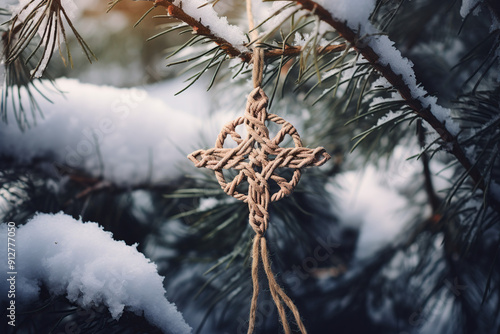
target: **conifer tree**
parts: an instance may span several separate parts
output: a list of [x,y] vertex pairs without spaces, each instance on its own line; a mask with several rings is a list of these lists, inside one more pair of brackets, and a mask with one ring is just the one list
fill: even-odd
[[[156,31],[142,42],[145,51],[156,45],[168,45],[168,59],[154,60],[155,67],[168,65],[169,71],[156,71],[147,81],[161,81],[178,72],[187,80],[177,90],[180,97],[201,86],[213,97],[213,109],[242,117],[247,96],[252,90],[252,74],[258,52],[263,55],[262,88],[269,98],[268,111],[292,122],[307,147],[323,146],[333,158],[321,168],[305,169],[292,195],[269,205],[269,227],[266,234],[275,280],[296,306],[308,333],[496,333],[500,331],[500,160],[500,4],[492,0],[350,0],[241,1],[227,0],[161,0],[136,2],[113,0],[108,5],[109,15],[125,6],[138,16],[137,28],[154,22]],[[89,134],[95,141],[93,165],[50,147],[41,155],[30,154],[11,137],[13,125],[25,134],[43,125],[46,102],[66,89],[48,74],[68,71],[52,64],[60,60],[74,71],[102,57],[92,46],[97,36],[85,36],[75,16],[79,3],[68,0],[22,0],[19,5],[1,7],[4,80],[0,113],[3,124],[0,133],[2,220],[24,224],[38,212],[62,213],[99,223],[119,240],[134,244],[157,264],[170,300],[174,301],[196,333],[247,333],[253,287],[251,277],[253,229],[248,225],[248,203],[229,198],[212,171],[195,168],[186,158],[178,178],[158,180],[154,153],[135,167],[149,176],[135,181],[121,179],[125,169],[111,169],[99,144],[106,130]],[[366,248],[361,237],[363,227],[347,224],[344,215],[351,208],[337,209],[343,192],[339,179],[353,171],[368,171],[375,166],[391,182],[398,178],[397,193],[407,199],[405,222],[385,217],[400,232],[370,254],[358,256]],[[103,307],[81,310],[77,304],[42,287],[39,301],[25,307],[18,319],[22,333],[63,332],[71,323],[84,333],[161,333],[139,313],[127,312],[116,322]],[[288,332],[267,285],[261,279],[254,333]],[[216,139],[199,132],[191,151],[212,147]],[[301,327],[290,310],[286,312],[293,333]],[[117,101],[115,113],[128,116],[126,108]],[[278,170],[286,180],[293,178],[292,171]],[[229,180],[238,172],[219,172]],[[143,98],[123,102],[140,106]],[[99,52],[112,52],[111,41]],[[144,109],[140,119],[155,116]],[[281,188],[280,182],[270,184],[271,191]],[[249,190],[238,184],[239,192]],[[195,125],[186,122],[186,131]],[[269,125],[271,133],[280,130]]]

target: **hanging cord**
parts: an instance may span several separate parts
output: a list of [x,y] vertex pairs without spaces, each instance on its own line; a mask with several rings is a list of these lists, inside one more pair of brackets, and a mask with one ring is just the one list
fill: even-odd
[[[301,321],[299,311],[293,302],[281,288],[275,279],[270,263],[266,240],[264,236],[266,230],[268,226],[268,220],[269,216],[267,211],[270,200],[270,196],[267,181],[261,182],[256,180],[259,184],[249,187],[259,191],[249,195],[248,202],[250,207],[254,207],[254,213],[251,208],[249,223],[256,233],[253,240],[252,257],[252,267],[251,271],[253,286],[253,293],[250,310],[248,334],[254,333],[257,308],[257,304],[259,292],[259,282],[258,277],[259,263],[261,259],[269,284],[270,292],[278,311],[285,334],[291,334],[290,326],[287,319],[285,310],[283,303],[291,310],[298,326],[302,334],[307,334],[305,327]],[[258,46],[258,33],[255,27],[252,9],[252,0],[246,0],[246,5],[249,28],[252,40],[254,46],[252,59],[253,67],[252,76],[254,88],[258,88],[262,95],[265,93],[260,89],[263,79],[264,61],[264,49]],[[264,122],[267,115],[266,110],[267,102],[264,111],[261,115]],[[256,205],[250,206],[251,202]]]
[[252,75],[254,88],[261,87],[263,78],[264,60],[264,52],[263,48],[259,47],[258,44],[259,43],[257,30],[255,27],[253,14],[252,9],[252,0],[246,0],[246,6],[248,22],[250,34],[252,41],[254,45],[252,58],[253,68]]

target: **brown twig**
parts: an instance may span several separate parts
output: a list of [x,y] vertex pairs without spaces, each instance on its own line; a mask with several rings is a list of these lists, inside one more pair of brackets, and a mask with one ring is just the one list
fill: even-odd
[[200,22],[186,13],[179,7],[174,5],[171,1],[165,0],[154,0],[154,6],[160,6],[165,7],[167,11],[170,16],[186,23],[199,35],[205,36],[209,38],[214,42],[220,46],[230,57],[239,57],[241,53],[240,51],[225,39],[215,35],[213,33],[208,27],[204,25]]
[[[64,207],[69,205],[76,201],[87,197],[92,194],[103,192],[116,193],[131,192],[137,190],[144,190],[161,192],[163,193],[172,191],[172,186],[165,183],[157,183],[147,182],[129,185],[120,185],[112,182],[101,177],[92,176],[87,172],[83,170],[65,165],[57,162],[52,162],[55,172],[61,177],[65,176],[74,184],[83,189],[63,204]],[[41,160],[36,163],[45,163],[45,160]]]
[[[280,49],[265,50],[264,55],[266,59],[278,58],[283,56],[286,57],[294,57],[299,55],[303,50],[303,48],[299,46],[293,46],[285,45],[284,48]],[[347,46],[346,47],[346,43],[335,45],[331,45],[324,47],[319,47],[316,54],[326,54],[330,53],[341,52],[345,50]],[[251,52],[244,52],[239,56],[241,60],[248,63],[252,61],[252,57],[253,53]]]
[[358,34],[354,31],[344,22],[333,18],[330,12],[320,5],[311,0],[296,0],[297,3],[301,5],[303,9],[308,10],[315,14],[318,18],[331,26],[365,58],[374,68],[384,76],[393,87],[397,89],[402,97],[411,109],[434,128],[444,142],[448,144],[450,153],[454,155],[458,161],[466,170],[475,183],[480,189],[485,190],[485,186],[483,177],[477,166],[471,163],[458,143],[457,137],[450,133],[444,124],[436,118],[429,108],[425,107],[420,99],[413,98],[410,87],[406,84],[402,76],[396,73],[393,69],[390,64],[383,65],[378,61],[380,57],[370,46],[365,43],[356,43],[359,39]]

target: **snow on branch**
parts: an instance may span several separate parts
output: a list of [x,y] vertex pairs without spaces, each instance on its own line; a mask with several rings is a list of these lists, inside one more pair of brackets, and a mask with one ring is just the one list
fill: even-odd
[[[56,86],[64,87],[65,94],[47,94],[53,103],[40,98],[38,91],[33,93],[43,111],[43,118],[37,121],[37,126],[22,131],[14,121],[8,124],[0,122],[0,155],[11,158],[18,164],[29,165],[36,161],[66,166],[80,170],[91,176],[101,178],[118,186],[135,186],[143,184],[164,184],[183,177],[182,168],[178,165],[186,161],[185,156],[196,147],[199,139],[198,133],[202,128],[206,132],[212,128],[215,136],[219,127],[230,119],[231,115],[222,111],[213,116],[214,124],[209,124],[200,117],[205,111],[196,103],[209,104],[207,93],[201,86],[195,93],[198,98],[194,101],[187,96],[174,99],[162,99],[169,94],[173,95],[177,87],[178,81],[143,88],[124,89],[80,83],[76,80],[60,78],[55,81]],[[29,97],[25,89],[21,89],[21,100]],[[187,129],[185,124],[191,124]]]
[[246,38],[243,32],[236,26],[230,25],[225,17],[219,17],[211,6],[206,6],[205,0],[194,0],[186,1],[176,0],[172,1],[164,0],[156,0],[153,6],[162,6],[166,8],[169,15],[174,18],[178,19],[190,25],[197,34],[208,37],[222,48],[226,53],[232,57],[237,57],[247,49],[244,46]]
[[375,0],[342,0],[337,1],[321,0],[316,1],[308,0],[295,0],[299,5],[315,14],[318,18],[331,26],[365,58],[398,91],[409,107],[432,127],[446,144],[447,149],[452,153],[467,171],[476,184],[481,188],[486,188],[481,174],[477,167],[471,163],[458,143],[457,138],[460,129],[458,125],[451,117],[450,110],[444,108],[436,103],[437,99],[431,96],[417,83],[412,63],[401,55],[400,51],[395,48],[392,41],[388,37],[381,34],[369,21],[369,17],[375,6]]
[[468,16],[470,12],[474,11],[474,12],[479,8],[480,0],[463,0],[462,3],[462,5],[460,9],[460,13],[463,18],[467,17]]
[[[67,215],[60,213],[55,215],[47,214],[39,214],[22,226],[18,227],[16,235],[17,259],[16,297],[18,301],[28,303],[39,298],[40,286],[43,284],[53,296],[65,296],[70,302],[75,303],[85,309],[102,305],[107,307],[113,319],[119,319],[123,312],[127,310],[143,316],[151,323],[167,334],[184,334],[191,333],[191,329],[175,306],[166,299],[163,284],[163,277],[158,275],[156,266],[133,246],[128,246],[122,241],[114,241],[110,232],[106,232],[96,223],[78,221]],[[0,229],[1,240],[7,240],[7,224],[1,224]],[[7,291],[7,279],[2,279],[0,285],[3,291]],[[0,254],[7,259],[6,247],[2,247]],[[2,275],[6,275],[7,268],[2,268]]]

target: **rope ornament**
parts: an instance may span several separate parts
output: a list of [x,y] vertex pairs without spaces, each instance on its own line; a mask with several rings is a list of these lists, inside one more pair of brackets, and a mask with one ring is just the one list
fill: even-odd
[[[198,168],[204,167],[213,170],[220,185],[227,194],[247,203],[249,210],[249,224],[255,232],[252,251],[252,266],[251,270],[253,289],[250,311],[248,334],[254,333],[259,291],[258,273],[260,259],[267,277],[272,298],[277,308],[285,334],[291,334],[290,326],[287,319],[284,304],[290,309],[302,334],[307,334],[296,306],[277,283],[271,268],[265,233],[268,227],[269,219],[268,207],[270,202],[277,201],[291,194],[301,177],[301,168],[312,166],[321,166],[331,158],[323,147],[312,149],[303,147],[300,137],[293,125],[276,115],[267,113],[268,99],[261,87],[263,78],[265,58],[263,48],[257,46],[258,34],[255,28],[252,10],[252,0],[246,0],[247,13],[250,33],[256,45],[253,50],[252,61],[253,66],[252,75],[254,90],[249,94],[244,115],[225,125],[218,136],[214,148],[206,150],[198,150],[187,156]],[[293,175],[289,181],[275,173],[278,168],[293,168]],[[282,126],[274,137],[270,138],[266,122],[272,122]],[[228,183],[224,177],[223,169],[234,169],[240,172]],[[279,146],[287,134],[293,139],[294,147],[284,148]],[[236,187],[246,180],[248,184],[248,194],[237,192]],[[236,142],[237,148],[223,148],[228,135]],[[246,138],[242,139],[235,127],[244,124],[247,132]],[[270,179],[279,186],[279,190],[272,195],[269,184]]]
[[[253,333],[257,308],[257,301],[259,292],[258,275],[258,267],[261,259],[268,281],[271,294],[277,308],[285,333],[291,333],[283,303],[287,306],[292,312],[299,328],[303,334],[307,332],[301,320],[297,308],[275,280],[270,263],[266,240],[264,236],[268,227],[269,217],[268,208],[270,202],[277,201],[292,193],[301,176],[301,168],[312,166],[320,166],[330,159],[324,148],[320,147],[313,149],[303,147],[300,137],[293,125],[276,115],[267,113],[268,99],[261,87],[257,87],[249,94],[244,116],[240,117],[225,125],[218,136],[214,148],[206,150],[198,150],[187,156],[198,168],[204,167],[213,170],[220,185],[227,194],[247,203],[249,208],[249,223],[256,234],[253,241],[252,258],[252,268],[253,294],[251,303],[248,334]],[[275,172],[279,168],[293,168],[293,175],[289,181]],[[272,122],[282,126],[274,137],[270,138],[266,122]],[[223,173],[223,169],[234,169],[240,172],[228,183]],[[280,147],[279,145],[288,134],[293,139],[294,147]],[[246,180],[248,184],[248,194],[237,192],[236,187]],[[236,127],[244,123],[247,133],[245,140],[236,131]],[[236,148],[224,148],[224,144],[229,135],[237,144]],[[269,183],[270,179],[280,187],[278,191],[271,193]]]

